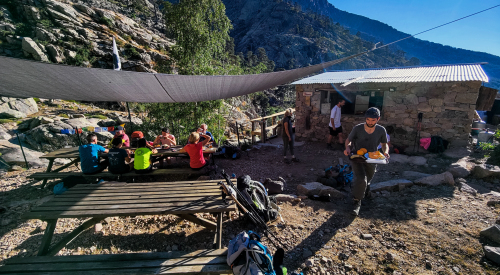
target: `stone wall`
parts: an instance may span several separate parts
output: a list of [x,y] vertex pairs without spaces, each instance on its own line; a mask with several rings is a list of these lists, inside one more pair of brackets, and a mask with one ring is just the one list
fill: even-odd
[[[405,146],[413,145],[415,140],[416,128],[418,120],[418,113],[423,113],[423,119],[420,134],[421,138],[435,135],[440,136],[456,145],[465,145],[468,139],[481,82],[476,81],[468,82],[446,82],[394,83],[367,83],[351,84],[342,88],[342,92],[350,92],[379,90],[384,92],[384,99],[381,119],[379,123],[384,126],[394,125],[395,133],[391,137],[391,141],[395,144]],[[329,114],[321,114],[320,101],[321,94],[318,90],[324,89],[331,90],[332,86],[328,84],[308,84],[306,85],[296,85],[296,136],[298,140],[326,141],[328,134]],[[364,122],[364,117],[360,115],[351,115],[343,114],[341,120],[344,131],[347,136],[356,124]],[[312,92],[312,96],[304,96],[303,92]]]

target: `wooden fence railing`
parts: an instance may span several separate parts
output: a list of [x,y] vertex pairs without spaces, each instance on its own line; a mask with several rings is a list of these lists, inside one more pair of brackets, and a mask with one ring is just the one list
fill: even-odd
[[[260,136],[261,138],[261,142],[265,142],[267,137],[266,138],[266,133],[268,130],[272,130],[272,135],[275,136],[277,135],[277,127],[281,127],[279,122],[278,124],[277,119],[278,116],[283,116],[285,113],[285,111],[277,113],[271,115],[250,120],[252,124],[251,137],[252,135],[252,143],[256,143],[256,136]],[[255,125],[260,124],[261,129],[259,130],[261,131],[256,131],[257,126]],[[267,126],[267,119],[271,119],[271,125]],[[293,112],[295,112],[295,109],[292,109]]]

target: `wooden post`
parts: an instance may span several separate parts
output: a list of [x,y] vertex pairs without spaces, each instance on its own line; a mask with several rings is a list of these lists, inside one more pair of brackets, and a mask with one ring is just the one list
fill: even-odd
[[261,142],[264,143],[266,142],[266,131],[265,127],[266,123],[265,125],[266,120],[264,118],[261,122]]
[[67,235],[53,246],[52,248],[44,253],[44,256],[52,256],[56,255],[59,251],[73,240],[83,232],[97,223],[101,222],[101,218],[93,218],[85,222],[74,230],[69,234]]
[[276,116],[273,116],[272,119],[272,125],[273,127],[276,123]]
[[[50,160],[49,158],[49,162],[46,172],[47,173],[51,172],[51,171],[54,161],[55,160],[51,158]],[[48,179],[44,179],[42,184],[41,189],[43,189],[44,188],[46,184]]]
[[256,131],[255,122],[250,122],[252,123],[251,128],[252,144],[255,144],[256,142],[255,136],[254,133],[255,129]]
[[222,239],[222,219],[223,213],[221,212],[220,211],[217,215],[217,224],[216,241],[216,249],[221,249],[222,247],[221,243]]

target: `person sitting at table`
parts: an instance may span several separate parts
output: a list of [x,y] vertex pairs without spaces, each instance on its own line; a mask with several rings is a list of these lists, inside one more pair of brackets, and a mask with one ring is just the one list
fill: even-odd
[[99,152],[108,154],[109,150],[97,144],[97,135],[94,133],[90,133],[87,137],[88,144],[86,144],[79,146],[79,153],[81,161],[81,169],[84,174],[96,174],[101,172],[106,169],[109,163],[107,159],[101,162],[99,160]]
[[208,130],[207,132],[208,127],[207,124],[201,124],[200,127],[197,132],[200,134],[200,142],[203,142],[205,139],[206,138],[202,136],[205,135],[206,135],[210,137],[211,138],[211,142],[214,142],[215,140],[212,134]]
[[[117,126],[113,129],[115,129],[115,134],[113,138],[121,138],[125,147],[130,147],[130,140],[127,134],[125,134],[124,128],[121,126]],[[108,144],[108,148],[112,148],[113,146],[111,142]]]
[[[173,136],[170,132],[168,128],[164,127],[163,129],[162,127],[162,131],[161,135],[157,136],[153,143],[154,146],[165,146],[165,144],[169,148],[176,145],[176,141],[175,136]],[[159,159],[159,163],[160,167],[164,167],[164,159],[166,159],[167,164],[171,164],[171,158],[169,157],[163,157]]]
[[128,172],[132,170],[133,166],[133,162],[131,162],[130,151],[122,148],[124,144],[123,139],[119,138],[114,138],[112,141],[113,148],[109,150],[108,156],[109,164],[108,170],[114,174],[123,174]]
[[[187,152],[190,158],[190,167],[194,170],[199,170],[205,167],[208,163],[208,158],[206,161],[203,155],[203,146],[204,146],[211,141],[211,137],[202,133],[200,138],[200,133],[196,132],[192,132],[188,138],[189,144],[183,147],[183,149],[179,152]],[[203,141],[201,141],[201,137],[205,137]]]
[[161,133],[162,131],[161,135],[157,136],[153,143],[153,145],[163,145],[174,146],[176,145],[176,141],[175,136],[171,135],[169,129],[165,127],[166,128],[162,128]]
[[142,138],[138,140],[138,147],[135,151],[134,160],[134,168],[136,173],[139,174],[143,174],[148,173],[152,171],[152,167],[151,154],[159,153],[158,152],[158,151],[150,146],[147,142],[145,138]]

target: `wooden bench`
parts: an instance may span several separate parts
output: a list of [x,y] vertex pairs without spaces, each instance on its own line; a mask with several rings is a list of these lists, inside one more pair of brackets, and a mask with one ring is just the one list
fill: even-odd
[[192,168],[176,168],[172,169],[156,169],[149,173],[145,174],[137,174],[133,171],[123,174],[115,174],[108,172],[103,172],[95,174],[90,175],[86,175],[81,172],[41,172],[32,174],[27,177],[28,178],[41,180],[50,179],[57,179],[64,178],[70,176],[99,177],[97,178],[108,177],[123,177],[146,176],[158,176],[174,174],[201,174],[204,172],[190,169]]
[[189,253],[176,251],[168,252],[144,253],[118,254],[96,255],[68,256],[44,256],[20,258],[16,258],[5,261],[5,265],[0,268],[0,274],[69,274],[73,275],[82,274],[233,274],[226,262],[227,249],[218,249],[216,250],[200,250]]

